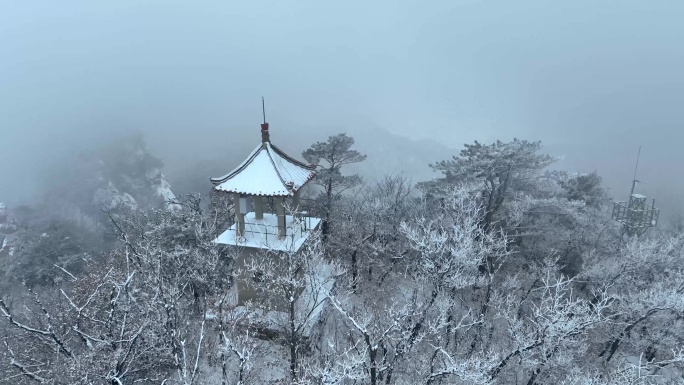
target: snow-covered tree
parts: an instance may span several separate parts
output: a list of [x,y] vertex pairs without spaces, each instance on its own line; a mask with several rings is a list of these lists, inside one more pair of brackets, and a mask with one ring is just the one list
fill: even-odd
[[583,276],[592,287],[603,287],[615,297],[614,312],[615,322],[606,326],[597,357],[609,365],[618,355],[624,358],[637,357],[643,354],[647,362],[666,360],[673,350],[680,350],[684,341],[684,336],[681,332],[683,325],[680,317],[684,312],[684,273],[681,267],[681,262],[684,258],[684,238],[680,236],[670,238],[630,239],[613,258],[603,258],[599,255],[591,254],[587,256],[587,268]]
[[[441,351],[447,333],[458,333],[481,322],[479,315],[470,306],[458,301],[456,295],[483,282],[477,268],[485,256],[503,258],[507,254],[506,241],[484,233],[479,226],[479,212],[474,202],[463,188],[449,198],[450,209],[439,216],[425,216],[427,207],[421,206],[396,228],[396,233],[386,232],[395,238],[391,248],[387,240],[368,241],[376,253],[391,252],[384,257],[395,261],[375,266],[374,279],[357,280],[348,286],[339,281],[329,300],[338,315],[332,323],[348,330],[342,337],[333,330],[325,335],[323,346],[333,350],[341,350],[350,362],[342,372],[372,384],[387,383],[411,383],[427,381],[435,371],[447,372],[467,379],[473,373],[453,368],[434,368],[426,358]],[[393,205],[387,205],[385,214],[392,210]],[[357,354],[348,354],[353,347]]]
[[295,383],[300,380],[302,372],[300,361],[310,355],[310,337],[326,301],[328,293],[334,284],[335,267],[324,256],[320,233],[313,232],[301,248],[291,247],[283,251],[266,249],[251,256],[245,264],[243,276],[255,276],[249,285],[257,294],[257,299],[247,305],[250,326],[275,333],[274,339],[287,349],[290,382]]
[[361,162],[365,160],[366,156],[351,148],[354,144],[354,139],[344,133],[327,138],[329,139],[325,142],[316,142],[309,148],[302,153],[302,157],[311,163],[317,165],[317,175],[313,183],[318,185],[323,189],[322,198],[322,206],[323,216],[322,233],[325,237],[329,231],[330,222],[333,206],[341,193],[360,184],[362,180],[358,174],[350,175],[342,175],[342,167],[349,164]]
[[91,266],[86,276],[71,276],[75,281],[70,287],[41,293],[30,289],[28,298],[2,298],[0,313],[14,332],[5,341],[4,357],[16,371],[15,378],[48,383],[90,384],[95,383],[127,384],[139,381],[189,385],[200,383],[202,358],[208,337],[206,322],[207,299],[227,286],[225,260],[219,259],[219,250],[213,242],[216,232],[212,218],[203,215],[199,200],[190,198],[183,202],[183,209],[174,211],[161,210],[123,215],[109,213],[113,227],[121,240],[121,248],[111,253],[105,261]]
[[346,197],[340,203],[340,208],[335,231],[328,239],[328,254],[345,266],[350,276],[348,278],[354,291],[362,280],[371,282],[381,278],[384,273],[404,257],[409,250],[401,234],[401,223],[417,216],[417,212],[424,204],[417,198],[409,180],[402,175],[388,175],[373,184],[366,186],[357,193]]
[[495,220],[497,214],[512,191],[523,189],[545,168],[555,160],[546,154],[537,154],[541,147],[541,142],[529,142],[525,140],[514,139],[511,143],[498,141],[490,145],[484,145],[476,141],[472,144],[466,144],[459,156],[455,156],[450,160],[441,161],[430,166],[436,171],[441,172],[444,177],[421,185],[429,192],[438,192],[444,188],[448,189],[455,184],[470,183],[481,183],[482,204],[483,208],[482,226],[487,232]]

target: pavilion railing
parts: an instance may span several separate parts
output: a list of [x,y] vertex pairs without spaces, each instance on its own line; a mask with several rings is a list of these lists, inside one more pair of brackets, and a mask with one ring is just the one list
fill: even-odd
[[285,234],[281,238],[279,235],[279,227],[275,225],[251,222],[246,222],[244,230],[241,235],[243,237],[255,237],[259,236],[263,237],[263,241],[268,244],[269,241],[282,240],[289,238],[292,243],[306,232],[310,231],[314,225],[312,216],[295,215],[293,219],[294,222],[285,227]]

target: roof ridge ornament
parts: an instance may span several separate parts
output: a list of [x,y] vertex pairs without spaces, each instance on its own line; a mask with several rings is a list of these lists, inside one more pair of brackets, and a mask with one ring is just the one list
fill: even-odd
[[261,127],[262,143],[264,147],[267,142],[270,142],[269,125],[266,121],[264,96],[262,96],[262,106],[263,122],[261,125]]

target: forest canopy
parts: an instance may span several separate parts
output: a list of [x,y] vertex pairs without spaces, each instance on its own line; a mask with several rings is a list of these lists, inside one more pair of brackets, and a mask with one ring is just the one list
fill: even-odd
[[[305,193],[324,225],[314,232],[302,250],[281,252],[266,250],[254,255],[246,267],[238,264],[238,251],[213,241],[235,221],[233,201],[215,192],[175,197],[160,170],[161,165],[137,139],[107,153],[119,161],[92,163],[97,179],[83,181],[78,200],[62,193],[70,211],[41,214],[41,207],[4,209],[0,218],[0,272],[4,279],[0,301],[0,384],[265,384],[563,384],[567,385],[679,383],[683,382],[684,233],[654,229],[642,237],[626,237],[610,216],[607,194],[597,173],[573,173],[553,170],[554,158],[544,153],[540,142],[520,141],[466,144],[460,154],[432,164],[436,178],[416,183],[400,173],[370,181],[348,171],[348,165],[365,162],[366,156],[354,148],[354,139],[342,133],[305,149],[301,155],[319,169],[318,177]],[[269,300],[236,305],[231,298],[239,274],[251,274],[250,288]]]

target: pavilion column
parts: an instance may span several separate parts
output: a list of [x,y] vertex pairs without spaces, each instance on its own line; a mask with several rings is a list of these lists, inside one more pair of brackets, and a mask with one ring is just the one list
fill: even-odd
[[296,211],[297,213],[301,211],[299,207],[300,203],[300,191],[298,190],[294,192],[292,200],[292,209]]
[[286,236],[286,224],[285,201],[285,197],[277,197],[276,200],[277,219],[278,229],[278,237],[282,239]]
[[236,237],[240,237],[244,236],[245,230],[245,217],[246,213],[242,212],[241,208],[240,195],[238,192],[233,194],[234,203],[234,207],[236,218]]
[[255,219],[258,220],[263,220],[264,208],[264,198],[260,196],[254,196],[253,199],[254,206],[255,212]]

